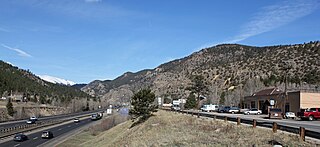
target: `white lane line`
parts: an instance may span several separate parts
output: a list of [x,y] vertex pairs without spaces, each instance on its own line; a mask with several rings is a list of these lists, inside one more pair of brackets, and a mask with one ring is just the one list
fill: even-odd
[[14,145],[14,147],[16,147],[20,145],[21,144],[18,144]]
[[34,137],[36,138],[33,138],[33,140],[38,139],[38,137]]
[[57,130],[59,130],[59,131],[63,129],[61,128]]
[[67,127],[72,127],[70,125]]

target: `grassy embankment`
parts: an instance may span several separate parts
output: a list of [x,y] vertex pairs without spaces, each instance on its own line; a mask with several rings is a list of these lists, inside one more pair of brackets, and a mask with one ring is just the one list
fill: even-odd
[[[92,147],[92,146],[99,147],[112,146],[163,146],[271,146],[276,142],[277,142],[285,146],[314,146],[307,142],[300,141],[298,135],[294,135],[278,131],[278,133],[272,133],[272,129],[254,128],[244,125],[237,126],[236,124],[219,120],[214,121],[207,119],[201,119],[194,117],[181,114],[177,114],[163,111],[159,111],[145,122],[132,128],[130,128],[132,121],[128,121],[120,124],[106,131],[100,131],[103,126],[94,126],[101,129],[96,129],[96,131],[92,128],[84,131],[59,145],[59,147],[85,146]],[[108,123],[104,122],[104,126]]]

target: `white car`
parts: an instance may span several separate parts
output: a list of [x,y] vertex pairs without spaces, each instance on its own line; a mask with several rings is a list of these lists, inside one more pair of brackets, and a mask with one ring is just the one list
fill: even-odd
[[245,115],[255,114],[259,115],[262,114],[262,111],[257,109],[258,108],[253,108],[249,109],[249,110],[244,112]]
[[35,116],[33,116],[29,118],[31,119],[30,120],[38,121],[37,120],[39,119]]
[[290,112],[286,112],[285,115],[286,118],[290,118],[294,119],[296,117],[295,114],[296,113]]

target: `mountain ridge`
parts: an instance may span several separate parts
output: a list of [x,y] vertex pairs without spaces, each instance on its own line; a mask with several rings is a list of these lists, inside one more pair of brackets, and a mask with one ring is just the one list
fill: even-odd
[[[188,56],[165,63],[164,63],[153,69],[142,70],[135,73],[128,72],[113,80],[110,80],[105,83],[96,81],[89,84],[82,88],[83,91],[101,98],[102,102],[106,103],[117,103],[125,101],[129,101],[134,92],[144,87],[148,87],[152,89],[158,97],[167,97],[172,99],[181,98],[186,98],[190,92],[185,90],[190,84],[190,75],[200,75],[204,76],[206,82],[210,83],[208,86],[210,90],[208,96],[211,103],[219,103],[219,99],[227,93],[227,99],[226,103],[239,103],[239,99],[240,87],[244,95],[249,95],[256,91],[266,87],[275,86],[280,87],[284,87],[283,81],[286,73],[288,74],[288,78],[291,88],[298,88],[304,82],[308,83],[308,88],[315,88],[319,83],[320,65],[319,61],[320,49],[320,45],[319,41],[312,41],[308,43],[289,45],[280,45],[260,47],[236,44],[224,44],[206,48],[193,53]],[[286,65],[290,63],[290,68],[287,72],[283,70]],[[236,89],[231,91],[225,91],[232,86]]]

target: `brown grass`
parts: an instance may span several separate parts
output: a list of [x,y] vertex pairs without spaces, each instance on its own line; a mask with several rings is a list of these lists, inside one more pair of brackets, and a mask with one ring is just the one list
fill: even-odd
[[272,133],[272,129],[253,128],[249,126],[242,125],[238,126],[235,124],[217,120],[217,121],[196,118],[189,115],[177,114],[163,111],[159,111],[152,117],[142,124],[131,128],[132,122],[128,121],[117,126],[105,132],[99,134],[92,139],[90,139],[78,146],[102,146],[126,146],[130,147],[143,146],[152,146],[156,147],[161,146],[225,146],[272,146],[271,143],[278,142],[285,146],[311,146],[313,145],[306,142],[300,141],[298,136],[280,132],[276,133]]

